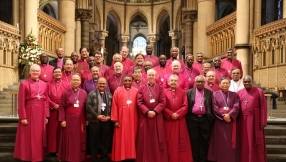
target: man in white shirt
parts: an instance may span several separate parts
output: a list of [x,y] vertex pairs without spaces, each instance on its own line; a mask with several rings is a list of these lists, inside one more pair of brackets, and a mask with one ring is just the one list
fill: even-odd
[[236,68],[234,68],[233,70],[232,68],[231,75],[232,78],[231,83],[229,89],[229,91],[235,92],[239,91],[239,90],[244,88],[243,82],[241,78],[240,80],[241,76],[241,72],[240,69]]

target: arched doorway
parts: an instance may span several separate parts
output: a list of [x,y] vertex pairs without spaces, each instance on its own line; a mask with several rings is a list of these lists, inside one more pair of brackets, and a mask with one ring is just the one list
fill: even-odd
[[139,53],[141,53],[145,55],[146,55],[146,49],[147,41],[145,37],[138,35],[140,36],[136,36],[133,42],[132,53],[133,57],[134,56]]

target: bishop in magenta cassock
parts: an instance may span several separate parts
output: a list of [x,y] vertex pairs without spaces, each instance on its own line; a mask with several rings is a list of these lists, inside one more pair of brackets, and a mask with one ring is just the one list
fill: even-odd
[[187,90],[189,89],[188,78],[184,75],[181,73],[179,73],[181,68],[180,62],[176,60],[172,62],[172,73],[170,74],[165,75],[164,77],[164,81],[163,86],[165,89],[168,88],[169,88],[168,81],[169,77],[173,74],[177,75],[179,78],[178,88],[180,88],[186,91]]
[[138,124],[136,144],[136,162],[168,162],[168,158],[166,138],[162,112],[166,105],[166,100],[163,88],[159,85],[155,83],[156,75],[156,71],[150,68],[147,72],[148,83],[143,86],[139,88],[138,92],[137,101],[139,111],[138,114]]
[[154,67],[153,69],[156,71],[157,77],[156,79],[159,84],[162,85],[163,85],[164,81],[164,75],[171,73],[172,73],[171,67],[167,66],[166,65],[167,58],[166,56],[162,54],[162,55],[159,56],[159,66]]
[[177,88],[178,82],[178,76],[173,74],[170,77],[168,81],[170,88],[164,90],[166,97],[166,107],[163,112],[165,118],[164,123],[165,126],[167,143],[168,157],[169,162],[191,162],[193,161],[191,145],[189,137],[188,130],[185,117],[188,111],[188,102],[186,93],[183,89]]
[[[127,46],[122,46],[120,53],[122,59],[121,62],[123,65],[123,67],[130,67],[134,66],[134,64],[133,60],[129,59],[128,56],[129,48],[128,50]],[[114,65],[115,61],[113,59],[112,65]]]
[[124,75],[128,74],[129,69],[127,69],[131,66],[128,66],[124,67],[122,63],[122,56],[119,54],[117,53],[113,55],[113,60],[114,64],[109,67],[104,73],[104,76],[107,80],[109,76],[113,76],[115,74],[114,65],[116,62],[120,62],[121,63],[123,67],[122,74]]
[[240,98],[241,108],[241,113],[239,117],[239,122],[240,144],[240,162],[267,162],[267,157],[264,128],[267,124],[267,104],[264,95],[263,91],[259,88],[252,86],[252,77],[248,75],[243,78],[244,88],[237,92]]
[[206,74],[206,82],[204,86],[206,88],[212,91],[213,92],[220,90],[220,89],[219,85],[215,83],[216,73],[213,71],[208,71]]
[[125,74],[122,74],[123,67],[121,63],[120,62],[116,62],[114,65],[114,68],[115,74],[112,75],[107,78],[108,82],[108,85],[110,89],[111,94],[114,94],[115,90],[119,87],[123,85],[122,78],[123,80],[123,75]]
[[95,57],[93,56],[89,56],[88,59],[88,66],[89,64],[88,68],[86,68],[80,71],[80,75],[82,80],[82,84],[88,80],[92,79],[91,69],[94,65],[95,67]]
[[140,67],[134,67],[132,71],[133,80],[132,85],[134,87],[137,89],[138,89],[143,85],[145,85],[147,81],[145,80],[147,79],[143,78],[142,73],[142,68]]
[[231,78],[231,70],[235,68],[236,68],[240,69],[241,73],[241,76],[243,76],[243,71],[242,66],[240,61],[232,57],[234,56],[233,50],[232,48],[228,48],[226,52],[226,58],[225,58],[221,60],[221,68],[227,69],[226,70],[228,73],[228,78],[232,79]]
[[176,47],[172,47],[170,51],[171,58],[167,60],[166,65],[167,66],[171,67],[173,61],[176,60],[180,62],[181,66],[181,68],[184,68],[185,66],[183,61],[179,59],[178,60],[179,49]]
[[193,63],[193,65],[192,65],[194,69],[195,69],[200,72],[198,73],[202,75],[203,75],[203,70],[202,72],[203,66],[203,64],[204,54],[200,52],[198,52],[196,57],[197,61],[198,62]]
[[216,73],[215,82],[217,84],[219,84],[221,78],[224,77],[228,77],[228,73],[227,70],[226,70],[223,68],[221,68],[221,58],[219,57],[215,57],[213,60],[214,67],[210,69]]
[[48,121],[49,114],[48,101],[48,87],[46,83],[39,79],[39,76],[41,72],[39,64],[32,64],[30,70],[30,78],[20,83],[18,98],[18,113],[19,117],[14,152],[14,157],[23,161],[30,161],[34,162],[39,161],[43,161],[47,144],[46,137],[46,124]]
[[180,74],[182,74],[186,76],[187,77],[187,81],[189,86],[188,89],[190,89],[194,87],[195,79],[196,76],[200,75],[200,72],[194,68],[193,68],[192,64],[193,65],[194,60],[193,55],[189,54],[186,57],[186,64],[187,66],[185,68],[181,69]]
[[76,162],[85,161],[86,145],[86,133],[85,126],[86,122],[85,113],[85,105],[87,94],[83,89],[79,88],[81,84],[81,77],[77,74],[73,74],[71,78],[71,84],[72,88],[67,89],[62,95],[61,100],[61,106],[59,110],[59,121],[61,122],[62,130],[62,135],[59,141],[58,155],[58,159],[63,161]]
[[149,61],[152,62],[153,66],[154,67],[159,66],[159,58],[157,56],[153,55],[153,46],[150,44],[149,43],[146,47],[146,50],[145,61]]
[[109,68],[108,66],[103,64],[103,57],[101,52],[96,52],[98,51],[94,52],[95,62],[95,66],[99,67],[100,71],[100,76],[103,77],[104,77],[104,74],[107,69],[109,69]]
[[141,67],[142,71],[143,72],[141,73],[146,75],[145,69],[144,68],[144,64],[143,66],[144,62],[144,55],[140,53],[139,53],[134,57],[135,63],[135,65],[130,67],[129,66],[128,73],[130,75],[132,75],[133,68],[137,66],[137,67]]
[[64,71],[62,73],[62,80],[63,80],[68,83],[70,84],[71,77],[74,73],[73,72],[73,62],[70,60],[66,60],[65,64],[64,65]]
[[40,73],[39,79],[40,79],[45,82],[49,82],[53,80],[53,71],[54,67],[48,64],[48,58],[47,54],[44,53],[40,55],[40,62],[41,62],[40,66],[41,70],[41,75]]
[[74,73],[80,73],[79,66],[78,65],[78,61],[79,57],[77,53],[76,52],[72,52],[70,58],[73,62],[73,67],[74,65],[73,72]]
[[80,52],[80,56],[81,56],[77,63],[78,63],[78,67],[77,70],[80,71],[88,68],[89,67],[88,62],[88,56],[89,54],[86,47],[81,47],[79,51]]
[[115,92],[113,96],[112,104],[111,119],[114,123],[114,132],[113,139],[112,154],[112,158],[111,156],[112,161],[120,161],[125,160],[136,159],[136,151],[135,146],[137,129],[138,125],[137,126],[138,121],[137,102],[137,96],[138,90],[134,87],[132,87],[132,76],[126,75],[123,79],[123,86],[118,88]]
[[211,161],[222,162],[239,162],[239,146],[238,137],[239,133],[237,130],[237,118],[240,111],[240,105],[239,96],[234,92],[228,91],[230,84],[230,80],[227,78],[222,78],[220,84],[221,90],[213,92],[213,111],[216,118],[214,124],[209,146],[208,157],[207,159]]
[[70,88],[70,84],[62,80],[62,75],[61,68],[58,67],[53,70],[53,77],[54,79],[49,83],[48,84],[49,89],[48,92],[49,100],[50,116],[49,121],[47,125],[47,142],[48,140],[47,152],[52,153],[57,153],[58,151],[58,139],[59,141],[61,127],[59,121],[59,112],[61,97],[63,92]]

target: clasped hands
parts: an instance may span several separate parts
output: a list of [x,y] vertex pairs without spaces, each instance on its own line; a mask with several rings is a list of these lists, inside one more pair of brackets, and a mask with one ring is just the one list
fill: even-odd
[[109,120],[110,120],[110,116],[99,115],[98,114],[97,119],[103,122],[105,122]]
[[180,117],[179,116],[177,113],[173,113],[171,116],[171,119],[176,120]]
[[154,111],[148,111],[147,113],[147,117],[151,118],[151,119],[155,117],[156,116],[156,112]]
[[229,114],[224,114],[222,115],[225,122],[231,122],[231,119]]

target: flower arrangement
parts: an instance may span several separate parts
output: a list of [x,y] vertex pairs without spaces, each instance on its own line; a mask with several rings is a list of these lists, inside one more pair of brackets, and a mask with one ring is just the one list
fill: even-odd
[[42,49],[38,42],[37,42],[35,37],[31,32],[25,39],[23,44],[20,48],[19,61],[19,63],[23,65],[27,65],[29,66],[33,64],[38,63],[39,57],[42,53]]

